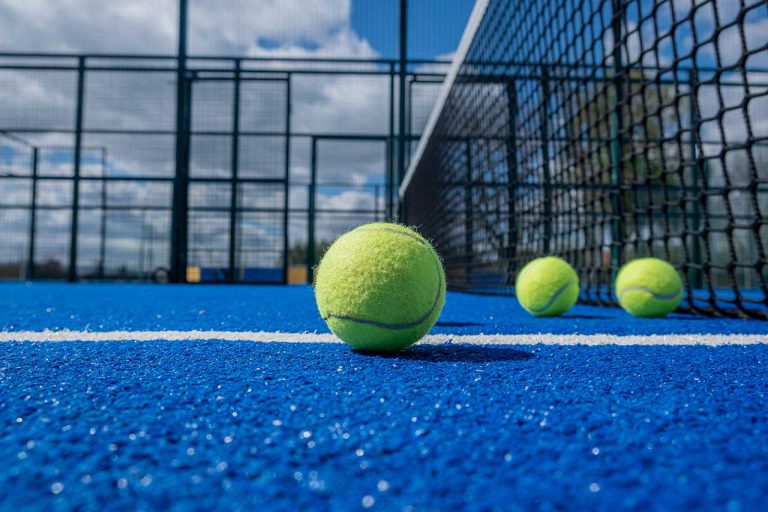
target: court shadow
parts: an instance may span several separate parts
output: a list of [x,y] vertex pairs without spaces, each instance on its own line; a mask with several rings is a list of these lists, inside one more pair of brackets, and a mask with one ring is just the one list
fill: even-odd
[[370,355],[390,359],[406,360],[430,362],[457,362],[480,363],[504,361],[526,361],[536,357],[532,353],[507,347],[497,346],[483,346],[461,345],[419,345],[411,347],[402,352],[392,353],[358,352],[364,355]]
[[566,314],[559,317],[554,317],[552,318],[571,319],[607,319],[612,317],[601,315],[577,314]]
[[435,325],[439,327],[457,327],[480,326],[485,324],[474,322],[459,322],[443,321],[445,322],[438,321]]
[[[671,314],[662,319],[673,320],[696,321],[708,321],[710,322],[718,320],[716,318],[705,316],[698,316],[690,314],[682,313],[677,313]],[[652,318],[649,320],[656,320],[658,319]]]

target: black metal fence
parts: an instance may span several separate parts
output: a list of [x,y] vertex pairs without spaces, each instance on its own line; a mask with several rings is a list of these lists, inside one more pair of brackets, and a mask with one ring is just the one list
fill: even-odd
[[672,262],[686,279],[685,311],[700,313],[768,319],[768,36],[763,28],[768,12],[763,0],[678,2],[664,0],[530,1],[523,10],[513,1],[481,0],[472,19],[475,31],[439,112],[416,156],[402,190],[407,222],[419,225],[436,242],[445,260],[449,283],[456,289],[488,293],[512,293],[516,273],[527,260],[546,254],[561,255],[579,270],[583,286],[582,302],[616,305],[611,283],[622,263],[636,257],[654,255]]
[[[0,277],[7,279],[86,279],[165,280],[176,274],[188,281],[287,283],[291,267],[303,267],[307,276],[325,246],[339,233],[358,223],[395,217],[399,126],[398,84],[400,69],[397,60],[188,58],[182,77],[182,105],[177,108],[179,71],[176,57],[20,54],[0,54]],[[438,80],[446,63],[413,61],[406,72],[407,81]],[[429,110],[435,95],[407,101],[416,110]],[[417,123],[403,137],[413,141],[420,127]],[[178,187],[184,188],[183,203],[178,203]]]

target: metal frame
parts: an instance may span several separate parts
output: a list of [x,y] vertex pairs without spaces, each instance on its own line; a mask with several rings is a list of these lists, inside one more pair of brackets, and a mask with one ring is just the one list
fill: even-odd
[[[378,206],[379,198],[378,185],[374,190],[374,209],[320,209],[316,207],[318,168],[318,144],[323,141],[372,142],[380,142],[384,144],[386,168],[384,174],[386,181],[385,186],[388,197],[392,196],[394,186],[389,180],[393,173],[393,164],[389,158],[391,145],[391,137],[370,135],[371,136],[337,135],[316,135],[311,137],[310,162],[310,181],[308,185],[307,230],[306,268],[308,277],[313,275],[313,270],[318,261],[316,250],[316,214],[321,213],[353,213],[363,215],[373,215],[377,220],[381,211]],[[327,186],[339,185],[330,182],[321,184]],[[387,216],[392,213],[387,206]]]
[[[190,183],[232,182],[233,186],[227,210],[230,218],[230,248],[228,282],[237,282],[236,267],[237,233],[231,237],[238,214],[244,211],[281,213],[284,236],[282,242],[283,264],[282,281],[287,282],[291,215],[324,213],[319,209],[290,204],[290,188],[295,184],[289,173],[294,139],[380,141],[385,144],[386,157],[384,211],[379,211],[379,198],[372,209],[361,212],[395,220],[397,216],[397,188],[405,142],[415,138],[405,120],[409,114],[411,97],[406,93],[397,101],[396,87],[405,83],[440,79],[440,73],[409,73],[398,59],[279,59],[185,56],[185,46],[180,41],[179,56],[167,56],[92,54],[0,53],[0,70],[60,71],[77,77],[75,119],[72,128],[58,126],[33,128],[16,126],[0,126],[0,135],[34,137],[47,134],[73,135],[74,171],[72,176],[38,176],[36,168],[40,155],[36,155],[33,173],[15,178],[31,178],[33,198],[29,205],[0,205],[4,208],[17,207],[31,210],[31,219],[35,220],[37,212],[52,209],[37,202],[39,180],[56,180],[73,182],[71,203],[72,221],[69,231],[69,263],[66,269],[66,280],[75,281],[84,277],[78,269],[79,212],[93,207],[80,205],[80,183],[88,181],[102,182],[103,209],[98,231],[102,239],[99,245],[100,260],[96,272],[87,278],[102,279],[109,278],[105,260],[109,237],[106,226],[109,212],[122,211],[169,212],[171,225],[168,242],[170,249],[168,265],[171,281],[185,282],[188,253],[189,191]],[[387,132],[374,134],[318,133],[295,131],[292,125],[293,78],[302,75],[378,76],[388,79],[390,96],[387,100]],[[94,71],[107,72],[175,74],[176,78],[177,113],[175,129],[139,129],[88,127],[83,116],[88,99],[88,77]],[[216,131],[192,130],[193,83],[206,80],[232,81],[237,92],[241,82],[248,80],[272,80],[285,82],[287,99],[284,129],[279,131],[250,132],[240,129],[238,120],[233,118],[231,134]],[[81,175],[81,163],[85,137],[94,135],[173,137],[175,141],[175,171],[173,175],[148,175],[112,176],[107,173],[107,154],[103,155],[103,176]],[[238,174],[239,136],[285,137],[284,153],[285,169],[282,178],[245,178]],[[192,135],[233,135],[231,151],[233,172],[230,178],[189,176]],[[167,205],[131,206],[107,204],[106,186],[109,181],[119,181],[167,184],[172,187],[172,202]],[[283,184],[284,202],[281,208],[242,208],[238,200],[237,183]],[[410,64],[448,64],[444,61],[418,60]],[[24,277],[31,279],[38,278],[32,264]],[[36,222],[31,223],[29,236],[35,236]],[[35,248],[32,242],[28,251],[34,260]],[[215,208],[196,208],[196,211],[211,211]],[[285,65],[285,69],[275,68],[276,63]],[[316,68],[318,63],[324,63],[323,69]]]

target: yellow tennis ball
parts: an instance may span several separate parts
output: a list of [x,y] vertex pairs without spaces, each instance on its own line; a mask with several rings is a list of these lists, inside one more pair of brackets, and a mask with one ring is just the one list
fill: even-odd
[[518,300],[524,309],[535,316],[558,316],[569,310],[578,301],[579,289],[579,281],[578,276],[574,270],[567,262],[560,258],[551,256],[534,259],[524,266],[517,276],[515,290]]
[[425,335],[435,323],[444,305],[446,286],[442,262],[430,243],[415,231],[400,225],[388,223],[372,223],[357,228],[339,237],[327,251],[321,261],[316,274],[315,291],[317,305],[321,315],[333,333],[355,349],[365,351],[396,351],[409,346]]
[[615,282],[615,293],[623,309],[635,316],[642,317],[663,317],[676,309],[682,299],[683,293],[683,286],[681,278],[673,266],[661,259],[648,257],[637,259],[629,262],[621,268]]

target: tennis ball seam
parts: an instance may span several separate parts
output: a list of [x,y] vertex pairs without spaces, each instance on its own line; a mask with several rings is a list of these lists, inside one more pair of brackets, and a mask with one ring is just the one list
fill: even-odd
[[678,288],[673,292],[665,294],[661,293],[656,293],[649,289],[645,287],[633,285],[634,286],[627,286],[622,288],[618,297],[620,301],[627,292],[636,291],[640,291],[650,294],[654,299],[661,300],[671,300],[676,298],[682,294],[682,289]]
[[[443,287],[442,273],[440,271],[440,265],[433,250],[429,251],[435,265],[438,278],[438,285],[436,294],[432,305],[428,311],[421,317],[415,321],[401,324],[395,324],[359,318],[343,315],[338,315],[328,312],[322,317],[326,322],[332,318],[347,321],[389,329],[396,330],[404,330],[416,327],[422,324],[433,314],[439,302]],[[358,229],[357,232],[386,232],[406,237],[415,241],[429,249],[433,249],[430,244],[421,238],[413,235],[409,233],[388,228],[377,228],[375,229]]]
[[541,313],[546,311],[570,286],[574,284],[578,284],[578,281],[572,280],[563,285],[552,295],[547,303],[543,306],[539,308],[535,309],[531,308],[531,311],[535,313]]

